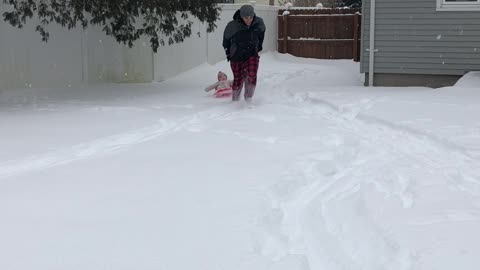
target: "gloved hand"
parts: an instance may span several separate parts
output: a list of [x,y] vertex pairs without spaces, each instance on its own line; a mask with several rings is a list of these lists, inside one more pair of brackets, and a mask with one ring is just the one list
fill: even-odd
[[232,58],[228,55],[226,55],[227,61],[228,63],[231,59]]
[[263,49],[263,47],[261,46],[258,47],[258,52],[262,51]]

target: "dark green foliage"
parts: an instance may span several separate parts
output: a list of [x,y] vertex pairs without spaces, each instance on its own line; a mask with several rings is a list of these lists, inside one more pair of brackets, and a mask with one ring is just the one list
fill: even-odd
[[343,0],[343,1],[346,7],[347,6],[355,8],[360,8],[362,5],[362,0]]
[[165,46],[165,40],[170,45],[174,43],[180,43],[192,33],[190,16],[196,17],[203,23],[208,23],[207,31],[211,32],[217,27],[215,23],[219,15],[219,8],[214,0],[3,0],[4,5],[7,5],[7,11],[3,13],[4,20],[14,26],[20,28],[32,17],[37,16],[40,21],[36,28],[44,41],[48,41],[49,35],[45,28],[52,22],[71,29],[80,25],[85,29],[89,24],[101,26],[105,33],[112,36],[119,42],[132,47],[134,41],[143,36],[149,37],[152,49],[156,52],[160,44]]

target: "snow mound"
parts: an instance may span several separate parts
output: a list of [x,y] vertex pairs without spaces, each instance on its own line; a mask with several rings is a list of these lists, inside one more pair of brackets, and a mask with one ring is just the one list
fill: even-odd
[[475,88],[479,87],[480,83],[480,71],[471,71],[466,74],[461,78],[459,79],[455,85],[455,87],[471,88]]

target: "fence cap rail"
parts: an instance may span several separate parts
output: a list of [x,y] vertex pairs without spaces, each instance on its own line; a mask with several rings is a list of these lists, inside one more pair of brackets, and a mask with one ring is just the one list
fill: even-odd
[[[339,16],[342,17],[351,16],[360,15],[362,14],[356,13],[354,14],[299,14],[291,15],[290,13],[289,17],[302,18],[302,19],[306,18],[306,19],[310,18],[327,17]],[[277,15],[278,17],[282,17],[286,15]]]
[[351,14],[360,13],[362,9],[358,8],[334,8],[336,9],[330,8],[318,8],[312,7],[314,8],[304,7],[294,7],[296,8],[292,8],[286,9],[287,8],[282,8],[278,10],[278,14],[281,15],[286,11],[288,11],[290,16],[291,15],[304,15],[313,14],[311,15],[318,14]]

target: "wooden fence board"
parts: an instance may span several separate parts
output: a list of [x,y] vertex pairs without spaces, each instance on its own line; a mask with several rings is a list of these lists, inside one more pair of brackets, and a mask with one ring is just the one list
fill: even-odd
[[[298,10],[290,10],[290,15],[278,15],[278,49],[280,53],[288,53],[296,56],[303,57],[325,59],[352,59],[359,62],[360,56],[360,23],[361,21],[359,13],[351,14],[356,10],[342,9],[316,9]],[[284,14],[281,9],[278,14]]]

